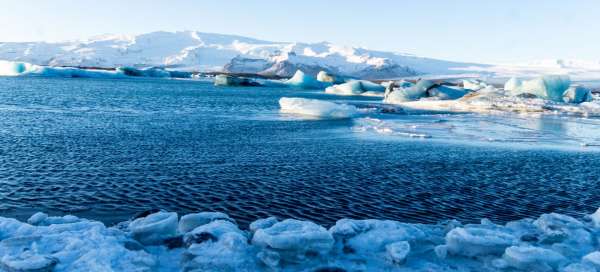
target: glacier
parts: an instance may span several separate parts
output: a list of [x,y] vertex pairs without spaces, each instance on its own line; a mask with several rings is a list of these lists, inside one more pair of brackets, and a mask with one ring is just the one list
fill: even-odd
[[490,271],[597,271],[600,267],[600,252],[597,248],[600,232],[597,217],[599,209],[594,214],[578,218],[555,213],[545,214],[533,219],[526,218],[499,225],[485,218],[478,223],[464,224],[453,219],[436,224],[418,224],[376,219],[341,219],[329,228],[307,221],[271,217],[255,220],[248,229],[242,229],[226,214],[215,212],[201,212],[180,216],[176,213],[163,211],[145,213],[136,218],[109,227],[100,222],[68,215],[60,217],[37,212],[26,223],[10,218],[0,217],[0,268],[9,271],[254,271]]

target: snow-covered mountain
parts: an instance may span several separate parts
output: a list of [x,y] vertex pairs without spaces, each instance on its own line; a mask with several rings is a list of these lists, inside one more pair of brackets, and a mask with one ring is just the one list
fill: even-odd
[[85,40],[53,43],[39,42],[0,43],[0,60],[22,61],[40,65],[63,66],[102,67],[108,68],[122,66],[149,67],[162,67],[182,70],[206,72],[219,71],[242,73],[255,73],[267,75],[290,76],[298,69],[314,75],[322,69],[334,74],[363,78],[391,78],[427,74],[448,74],[456,70],[462,73],[465,67],[480,66],[474,64],[462,63],[418,57],[410,55],[370,50],[360,48],[336,45],[326,42],[309,44],[305,43],[277,42],[264,41],[240,36],[186,31],[182,32],[155,32],[146,34],[129,36],[119,35],[108,35],[95,37]]
[[98,67],[108,68],[124,66],[144,67],[160,67],[183,71],[251,73],[289,77],[298,69],[315,76],[321,69],[337,75],[369,79],[385,79],[412,76],[453,77],[503,77],[519,76],[526,77],[547,74],[567,74],[576,79],[600,79],[600,62],[573,60],[546,60],[522,63],[498,64],[482,64],[447,61],[404,54],[337,45],[326,42],[317,43],[277,42],[265,41],[241,36],[206,33],[191,31],[181,32],[155,32],[138,35],[103,35],[83,40],[52,43],[46,42],[0,42],[0,60],[21,61],[40,65],[61,66]]

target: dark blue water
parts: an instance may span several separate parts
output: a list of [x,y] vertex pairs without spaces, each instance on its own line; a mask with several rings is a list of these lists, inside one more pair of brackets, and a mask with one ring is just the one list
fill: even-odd
[[[552,212],[578,215],[591,212],[600,206],[600,154],[595,152],[540,148],[513,148],[509,146],[456,144],[431,140],[392,139],[365,136],[352,131],[353,120],[305,120],[279,115],[278,99],[284,95],[325,99],[341,98],[307,91],[261,88],[218,88],[202,82],[161,80],[118,80],[27,78],[0,78],[0,215],[26,217],[38,210],[59,214],[69,213],[114,222],[129,218],[134,213],[150,208],[161,208],[182,213],[201,211],[223,211],[243,224],[270,215],[313,220],[322,224],[330,224],[341,218],[377,218],[429,223],[451,218],[472,222],[485,217],[500,222]],[[377,102],[380,98],[343,98],[346,102],[365,104]]]

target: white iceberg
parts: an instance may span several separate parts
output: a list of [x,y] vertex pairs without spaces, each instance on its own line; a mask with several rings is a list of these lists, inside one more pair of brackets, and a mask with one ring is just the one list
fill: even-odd
[[315,117],[319,118],[340,119],[351,118],[358,113],[358,109],[352,105],[339,104],[327,101],[312,99],[282,97],[279,101],[281,112]]

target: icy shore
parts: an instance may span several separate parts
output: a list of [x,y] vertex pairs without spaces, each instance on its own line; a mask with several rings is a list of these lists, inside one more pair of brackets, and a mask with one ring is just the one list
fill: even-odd
[[600,271],[600,208],[596,213],[579,219],[559,214],[545,214],[536,219],[524,219],[499,225],[485,219],[479,224],[463,224],[454,220],[435,225],[409,224],[395,221],[342,219],[328,229],[311,222],[292,219],[282,220],[273,217],[257,220],[246,230],[240,229],[233,219],[222,213],[210,212],[191,214],[179,217],[177,213],[161,212],[143,214],[132,220],[108,227],[101,223],[72,216],[52,217],[38,212],[25,222],[0,217],[0,267],[7,271],[398,271]]

